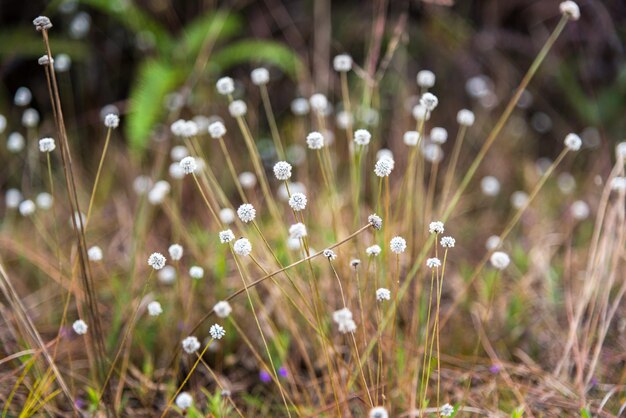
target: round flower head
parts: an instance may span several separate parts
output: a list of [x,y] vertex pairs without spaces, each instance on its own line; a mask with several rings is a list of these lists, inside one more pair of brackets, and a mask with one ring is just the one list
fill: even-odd
[[5,195],[5,201],[7,208],[14,209],[18,208],[19,205],[23,198],[22,193],[18,190],[14,188],[10,188],[12,189],[8,189]]
[[441,238],[440,243],[442,247],[447,248],[453,248],[455,245],[455,240],[453,237],[449,236],[445,236]]
[[480,184],[482,192],[487,196],[496,196],[500,191],[501,186],[499,181],[496,177],[492,176],[486,176],[481,180]]
[[257,68],[252,71],[251,74],[252,83],[258,86],[268,84],[270,78],[269,71],[265,68],[260,67],[262,68]]
[[334,57],[333,62],[333,67],[335,71],[340,72],[346,72],[350,71],[352,67],[353,61],[351,56],[347,54],[341,54]]
[[398,236],[391,238],[390,244],[390,250],[396,254],[399,254],[403,253],[406,249],[407,245],[405,239],[399,236]]
[[382,226],[383,222],[381,217],[375,214],[372,214],[368,216],[368,222],[374,229],[378,230],[382,229]]
[[515,191],[511,196],[510,200],[513,207],[517,209],[519,209],[523,207],[528,202],[528,198],[529,198],[527,193],[523,191]]
[[51,208],[53,204],[53,196],[50,194],[46,192],[42,192],[37,195],[36,200],[36,204],[38,208],[43,210],[47,210]]
[[366,254],[370,256],[376,256],[380,254],[382,250],[380,246],[375,244],[376,245],[369,246],[366,250]]
[[360,264],[361,264],[361,260],[359,259],[352,259],[350,262],[350,266],[355,269],[357,269]]
[[256,216],[256,211],[253,205],[248,203],[247,203],[240,205],[241,206],[237,209],[237,213],[242,222],[246,223],[250,222],[254,220]]
[[197,351],[201,346],[200,342],[198,340],[195,336],[189,336],[182,341],[182,346],[184,350],[186,353],[191,354]]
[[54,60],[53,61],[55,70],[58,72],[65,72],[69,70],[71,66],[71,59],[69,55],[65,54],[58,54]]
[[292,225],[291,225],[289,229],[289,236],[292,238],[299,239],[303,238],[307,236],[307,231],[306,226],[302,223],[297,223]]
[[415,131],[408,131],[404,133],[403,137],[403,141],[405,145],[410,146],[415,146],[418,144],[420,137],[419,132]]
[[163,311],[161,304],[157,301],[151,301],[147,306],[148,314],[151,316],[159,316]]
[[485,244],[485,248],[489,251],[496,249],[500,247],[501,243],[500,237],[496,235],[491,235],[487,240]]
[[435,127],[431,129],[430,134],[430,138],[433,143],[438,144],[443,144],[447,141],[448,137],[448,133],[446,129],[441,127]]
[[336,259],[337,257],[336,253],[332,250],[330,249],[327,249],[323,250],[323,255],[330,261],[332,261]]
[[157,276],[159,281],[164,284],[171,284],[175,282],[177,274],[177,269],[172,266],[166,266],[162,268],[162,269],[158,271]]
[[53,152],[56,147],[55,142],[53,138],[43,138],[39,140],[39,150],[42,152]]
[[177,397],[175,402],[177,407],[181,409],[181,410],[185,410],[191,407],[193,403],[193,399],[191,395],[189,393],[185,392],[181,392]]
[[209,332],[212,338],[216,340],[218,340],[225,336],[225,331],[223,327],[217,324],[213,324],[210,328]]
[[166,258],[161,254],[157,252],[155,252],[150,255],[148,259],[148,265],[154,269],[154,270],[158,270],[162,269],[165,265],[166,261]]
[[443,151],[441,147],[437,144],[433,143],[430,143],[425,145],[422,149],[422,153],[425,160],[431,163],[440,163],[443,158]]
[[229,95],[233,93],[234,91],[234,81],[232,78],[228,77],[221,77],[216,83],[216,88],[219,94],[224,95]]
[[391,294],[389,289],[384,288],[380,288],[376,290],[376,299],[377,301],[390,300]]
[[12,132],[7,139],[7,148],[9,152],[16,153],[21,152],[24,148],[25,144],[25,140],[23,136],[17,132]]
[[234,100],[234,101],[230,103],[228,107],[230,115],[235,118],[244,116],[247,112],[247,106],[245,102],[241,100]]
[[438,99],[434,94],[427,92],[422,95],[420,99],[420,104],[430,112],[431,112],[437,107],[438,103]]
[[230,304],[226,301],[220,301],[214,305],[213,310],[217,316],[221,318],[225,318],[229,316],[232,311],[232,308]]
[[35,27],[37,31],[41,31],[48,30],[53,26],[49,18],[45,16],[39,16],[33,20],[33,24]]
[[435,268],[441,267],[441,263],[440,259],[436,258],[428,258],[426,262],[427,267],[432,269]]
[[254,188],[257,182],[257,180],[255,174],[250,172],[243,172],[239,174],[238,179],[241,185],[244,189],[250,189]]
[[98,262],[102,260],[103,258],[103,253],[102,249],[98,246],[93,246],[88,249],[88,257],[90,261]]
[[118,114],[114,114],[110,113],[112,114],[107,114],[104,119],[104,126],[110,129],[115,129],[119,126],[119,122],[120,120]]
[[309,100],[310,103],[310,107],[316,112],[321,113],[325,113],[328,107],[328,100],[325,95],[318,93],[316,93],[311,96]]
[[504,270],[510,263],[510,257],[505,253],[500,251],[496,251],[492,255],[491,254],[490,261],[493,267],[499,270]]
[[454,412],[454,407],[447,403],[445,404],[439,408],[440,414],[440,416],[445,417],[451,417]]
[[189,271],[189,274],[191,278],[198,279],[202,279],[204,275],[204,270],[202,267],[198,266],[192,266]]
[[569,133],[565,138],[564,143],[567,148],[571,151],[579,151],[582,145],[582,141],[581,138],[577,135],[573,133]]
[[339,332],[343,333],[344,334],[348,333],[352,333],[357,330],[356,329],[356,323],[352,320],[348,320],[340,323],[338,325]]
[[211,123],[208,127],[208,131],[211,137],[215,139],[218,139],[222,137],[227,133],[226,128],[224,124],[220,121],[218,121]]
[[72,326],[73,330],[79,335],[84,335],[87,331],[88,327],[86,323],[81,319],[79,319],[74,322]]
[[371,418],[388,418],[389,416],[387,411],[384,407],[380,406],[379,406],[372,408],[369,412],[368,417]]
[[275,176],[278,180],[284,181],[289,180],[292,174],[292,165],[285,161],[279,161],[274,165],[273,169]]
[[184,169],[181,167],[180,163],[173,162],[169,167],[168,170],[169,175],[174,179],[180,179],[184,178],[186,174],[185,173]]
[[25,217],[31,216],[35,213],[36,207],[35,203],[31,200],[23,200],[19,205],[18,209],[21,215]]
[[444,232],[444,226],[443,222],[439,221],[434,221],[429,224],[429,233],[434,234],[432,233],[440,234]]
[[179,146],[174,146],[170,151],[170,155],[171,159],[175,162],[180,162],[181,160],[189,155],[189,151],[186,146],[181,145],[177,145]]
[[148,200],[151,204],[156,205],[162,203],[165,198],[168,194],[170,192],[171,188],[170,184],[167,181],[161,180],[157,182],[153,186],[148,193]]
[[308,144],[309,149],[317,150],[322,148],[324,145],[324,139],[323,135],[319,132],[313,132],[309,133],[306,138],[307,146]]
[[430,88],[434,86],[436,78],[434,73],[432,71],[426,70],[423,70],[419,71],[416,78],[417,78],[417,85],[423,88]]
[[197,168],[197,165],[194,157],[190,156],[188,156],[180,160],[179,164],[185,174],[191,174],[195,172]]
[[338,325],[340,333],[348,333],[356,331],[356,325],[353,319],[352,313],[349,309],[344,307],[345,308],[333,312],[333,319]]
[[220,241],[222,244],[232,242],[235,238],[235,236],[233,232],[229,229],[219,232],[219,237]]
[[580,17],[580,10],[578,5],[573,1],[564,1],[560,3],[559,8],[561,14],[565,16],[570,20],[577,21]]
[[309,113],[310,108],[308,100],[305,98],[297,98],[292,101],[290,107],[293,114],[301,116]]
[[14,104],[17,106],[26,106],[31,103],[32,97],[32,92],[26,87],[19,87],[16,92],[14,96]]
[[475,120],[475,116],[473,112],[467,109],[461,109],[457,114],[457,122],[460,125],[464,126],[469,127],[473,125]]
[[578,201],[573,202],[570,208],[570,211],[574,219],[579,220],[587,219],[590,213],[590,209],[587,203],[581,200],[576,200]]
[[22,118],[22,125],[28,128],[32,128],[36,126],[39,122],[40,119],[39,114],[35,109],[29,108],[24,111]]
[[249,240],[245,238],[240,238],[234,243],[233,248],[236,254],[242,256],[247,256],[251,254],[252,248],[251,244]]
[[382,148],[377,151],[376,156],[377,160],[386,158],[386,159],[390,160],[390,163],[392,167],[392,170],[395,165],[394,157],[392,151],[386,148]]
[[621,191],[626,190],[626,178],[622,177],[614,177],[611,181],[611,189],[617,191]]
[[374,171],[377,176],[383,178],[381,177],[386,177],[390,175],[393,169],[393,160],[388,158],[384,158],[380,159],[376,162]]
[[368,131],[364,129],[360,129],[354,132],[354,140],[357,145],[365,146],[369,144],[371,139],[371,133]]
[[168,251],[172,260],[177,261],[181,259],[183,255],[183,248],[181,245],[177,244],[172,244],[168,249]]
[[178,119],[170,125],[170,130],[174,135],[180,137],[181,135],[182,137],[185,130],[185,120],[181,119]]
[[306,197],[303,193],[297,192],[292,194],[292,195],[289,199],[289,206],[295,211],[301,211],[305,209],[307,204],[307,199]]
[[336,119],[337,121],[337,126],[341,129],[346,129],[353,125],[353,119],[352,114],[351,114],[346,111],[340,111],[337,115]]
[[230,208],[224,208],[220,210],[219,215],[220,221],[225,224],[232,224],[235,220],[235,211]]

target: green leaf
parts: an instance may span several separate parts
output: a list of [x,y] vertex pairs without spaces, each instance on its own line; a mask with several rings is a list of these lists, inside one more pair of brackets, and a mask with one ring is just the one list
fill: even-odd
[[[28,27],[10,28],[4,28],[0,33],[0,58],[5,58],[10,56],[14,56],[38,58],[45,53],[45,47],[41,36],[32,29],[32,25]],[[87,45],[83,42],[56,37],[51,35],[50,39],[53,56],[61,52],[69,54],[73,60],[78,61],[83,59],[87,53]]]
[[591,418],[591,414],[588,409],[584,408],[581,408],[580,413],[582,418]]

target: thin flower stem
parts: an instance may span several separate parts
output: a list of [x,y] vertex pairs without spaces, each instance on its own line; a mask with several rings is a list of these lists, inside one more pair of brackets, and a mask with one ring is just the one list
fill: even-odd
[[84,227],[86,229],[90,220],[92,210],[102,170],[104,161],[106,156],[111,136],[112,128],[108,128],[104,146],[99,163],[91,194],[87,212],[86,219]]
[[222,224],[217,214],[212,206],[209,202],[207,197],[195,173],[192,173],[193,178],[201,195],[204,202],[207,208],[208,208],[216,223],[221,227]]
[[278,155],[281,160],[285,160],[286,156],[281,140],[279,132],[274,115],[271,104],[270,98],[265,84],[261,84],[260,87],[261,96],[264,108],[269,125],[273,141],[277,151]]
[[229,152],[224,142],[223,136],[218,139],[218,141],[226,161],[228,169],[231,175],[232,179],[242,201],[243,203],[248,201],[246,197],[245,193],[240,183]]

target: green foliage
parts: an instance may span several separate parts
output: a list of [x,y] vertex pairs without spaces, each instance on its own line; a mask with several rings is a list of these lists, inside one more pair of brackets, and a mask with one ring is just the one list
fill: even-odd
[[[21,28],[3,28],[0,32],[0,59],[3,60],[18,53],[22,57],[35,59],[45,54],[45,48],[41,36],[29,28],[19,27]],[[80,61],[87,55],[87,45],[83,42],[55,36],[51,38],[51,43],[56,53],[66,53],[70,54],[73,60]],[[15,45],[19,45],[19,51],[17,49]]]
[[511,416],[511,418],[522,418],[523,416],[523,411],[524,413],[523,407],[519,407],[512,411]]
[[591,418],[592,416],[590,412],[587,408],[581,408],[580,412],[581,414],[581,418]]

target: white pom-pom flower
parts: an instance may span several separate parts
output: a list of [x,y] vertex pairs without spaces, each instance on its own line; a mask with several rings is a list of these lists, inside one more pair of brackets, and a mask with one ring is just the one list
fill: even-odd
[[265,85],[269,82],[270,78],[269,71],[265,68],[261,67],[254,69],[251,73],[251,79],[253,83],[254,84],[258,86]]
[[37,195],[36,200],[36,204],[39,209],[43,210],[47,210],[51,208],[54,200],[52,195],[51,194],[46,192],[42,192]]
[[426,264],[428,268],[432,269],[436,268],[441,267],[441,262],[439,258],[429,258],[426,260]]
[[234,240],[235,236],[233,232],[229,229],[219,232],[219,238],[221,243],[223,244],[228,243]]
[[233,209],[229,208],[224,208],[220,210],[219,214],[219,218],[221,222],[228,225],[233,223],[235,220],[235,212]]
[[565,16],[570,20],[577,21],[580,17],[580,10],[578,5],[574,1],[568,0],[569,1],[564,1],[560,3],[559,8],[561,14]]
[[217,324],[215,324],[210,327],[209,332],[212,338],[216,340],[218,340],[224,337],[225,335],[225,331],[223,327]]
[[119,122],[120,120],[118,115],[116,114],[110,113],[112,114],[107,114],[104,119],[104,126],[110,129],[115,129],[119,126]]
[[581,200],[576,200],[578,201],[573,202],[570,208],[570,211],[574,219],[579,220],[583,220],[588,218],[590,213],[590,209],[587,203]]
[[340,72],[349,72],[352,68],[353,61],[351,56],[347,54],[341,54],[334,57],[333,62],[333,67],[335,71]]
[[246,223],[250,222],[254,220],[256,216],[256,211],[253,205],[248,203],[244,203],[237,209],[237,213],[239,217],[242,222]]
[[240,238],[234,243],[233,248],[236,254],[240,256],[249,256],[252,250],[252,246],[249,240],[245,238]]
[[306,138],[306,141],[309,149],[318,150],[324,147],[324,139],[323,135],[319,132],[314,131],[314,132],[309,133]]
[[196,279],[202,279],[204,276],[204,270],[202,267],[198,266],[192,266],[189,271],[189,274],[191,278]]
[[336,259],[337,257],[336,253],[332,250],[330,249],[326,249],[324,250],[323,251],[323,256],[327,258],[330,261],[332,261]]
[[501,186],[499,181],[496,177],[492,176],[486,176],[481,180],[480,184],[482,192],[487,196],[496,196],[500,192]]
[[305,115],[310,112],[308,111],[310,110],[309,101],[305,98],[300,97],[302,98],[297,98],[292,101],[290,107],[291,111],[296,115],[300,116]]
[[102,249],[98,246],[93,246],[88,249],[88,257],[90,261],[98,262],[103,260],[103,253]]
[[55,142],[53,138],[46,137],[39,140],[39,150],[42,152],[49,152],[47,153],[54,151],[56,147]]
[[457,114],[457,123],[460,125],[464,126],[469,127],[473,125],[475,121],[475,116],[473,112],[467,109],[461,109]]
[[158,270],[162,269],[165,265],[166,261],[166,259],[161,253],[155,252],[150,255],[148,259],[148,265],[154,269],[154,270]]
[[368,130],[364,129],[358,129],[358,130],[354,132],[354,141],[357,145],[364,146],[368,145],[370,143],[371,139],[371,134]]
[[198,350],[201,346],[201,345],[198,339],[194,336],[189,336],[182,341],[182,346],[185,352],[189,354],[192,354]]
[[182,257],[184,252],[183,247],[179,244],[172,244],[168,249],[171,259],[175,261],[179,261]]
[[416,76],[418,86],[422,87],[423,88],[430,88],[434,86],[436,80],[436,76],[435,75],[432,71],[428,70],[422,70],[418,72],[417,77]]
[[379,231],[382,227],[383,222],[381,217],[375,214],[370,214],[368,217],[368,222],[370,226]]
[[30,216],[34,214],[36,210],[36,206],[34,202],[31,200],[25,200],[21,202],[20,203],[18,209],[21,215],[25,217],[26,217]]
[[366,250],[366,254],[369,256],[376,256],[380,254],[382,250],[380,246],[375,244],[371,246],[369,246]]
[[37,31],[41,31],[48,30],[53,26],[49,18],[45,16],[39,16],[33,20],[33,24],[35,27]]
[[455,245],[455,240],[453,237],[449,236],[443,236],[440,241],[440,245],[445,248],[453,248]]
[[158,271],[157,276],[158,279],[161,283],[166,284],[171,284],[175,282],[177,274],[177,271],[175,267],[167,265],[160,270]]
[[374,171],[377,176],[383,178],[381,177],[386,177],[390,175],[393,169],[394,165],[394,160],[387,158],[381,158],[376,162]]
[[79,335],[85,335],[88,329],[88,326],[84,320],[80,319],[78,320],[77,320],[73,323],[72,327],[75,333]]
[[229,95],[233,93],[235,88],[233,79],[229,77],[223,77],[219,79],[218,79],[216,83],[216,88],[219,94],[224,95]]
[[306,226],[302,223],[297,223],[292,225],[291,225],[289,229],[289,236],[292,238],[298,239],[298,240],[307,236],[307,231]]
[[399,255],[405,251],[407,246],[406,241],[405,239],[399,236],[398,236],[391,238],[390,244],[390,248],[392,252]]
[[324,114],[328,108],[328,100],[325,95],[318,93],[316,93],[311,96],[309,100],[310,104],[310,106],[315,112]]
[[255,187],[257,183],[257,179],[255,174],[251,172],[245,172],[239,173],[238,179],[241,185],[244,189],[251,189]]
[[195,158],[191,156],[187,156],[181,160],[179,164],[185,174],[190,174],[194,173],[197,169],[197,164]]
[[377,301],[390,300],[391,294],[390,290],[385,288],[380,288],[376,290],[376,299]]
[[222,137],[227,133],[226,128],[224,124],[220,121],[218,121],[211,123],[208,127],[208,131],[211,137],[215,139],[218,139]]
[[429,224],[429,233],[434,234],[432,233],[440,234],[444,232],[444,226],[443,222],[439,221],[434,221]]
[[440,416],[445,417],[451,417],[454,412],[454,407],[447,403],[445,404],[439,408],[440,414]]
[[147,306],[148,314],[151,316],[159,316],[163,311],[161,304],[157,301],[151,301]]
[[438,103],[438,98],[433,94],[429,92],[427,92],[422,95],[420,99],[420,104],[430,112],[431,112],[437,107]]
[[379,406],[372,408],[369,412],[368,417],[371,418],[388,418],[389,416],[387,411],[384,407],[380,406]]
[[214,305],[213,310],[217,316],[221,318],[225,318],[229,316],[232,311],[232,308],[230,304],[226,301],[220,301]]
[[185,392],[181,392],[177,397],[175,402],[177,407],[184,411],[191,407],[193,403],[193,399],[191,395],[189,393]]
[[433,127],[430,132],[430,139],[433,143],[441,145],[442,144],[446,143],[448,138],[448,133],[446,129],[441,127]]
[[582,145],[582,141],[581,138],[577,135],[573,133],[569,133],[565,138],[564,143],[567,148],[571,151],[579,151]]
[[6,145],[8,151],[12,153],[19,153],[24,149],[25,145],[25,141],[24,136],[17,132],[13,132],[8,136]]
[[284,181],[289,180],[292,174],[292,165],[285,161],[279,161],[274,165],[273,169],[275,176],[278,180]]
[[427,108],[420,104],[416,104],[412,109],[412,116],[418,121],[426,121],[430,119],[430,113]]
[[228,107],[230,116],[235,117],[235,118],[244,116],[247,112],[247,106],[245,102],[241,100],[235,100],[230,103]]
[[503,270],[509,266],[510,262],[510,257],[505,253],[500,251],[496,251],[491,255],[490,260],[491,263],[493,267],[499,270]]
[[305,209],[307,204],[307,200],[306,196],[302,193],[298,192],[294,193],[293,193],[289,199],[289,206],[295,211],[301,211]]

